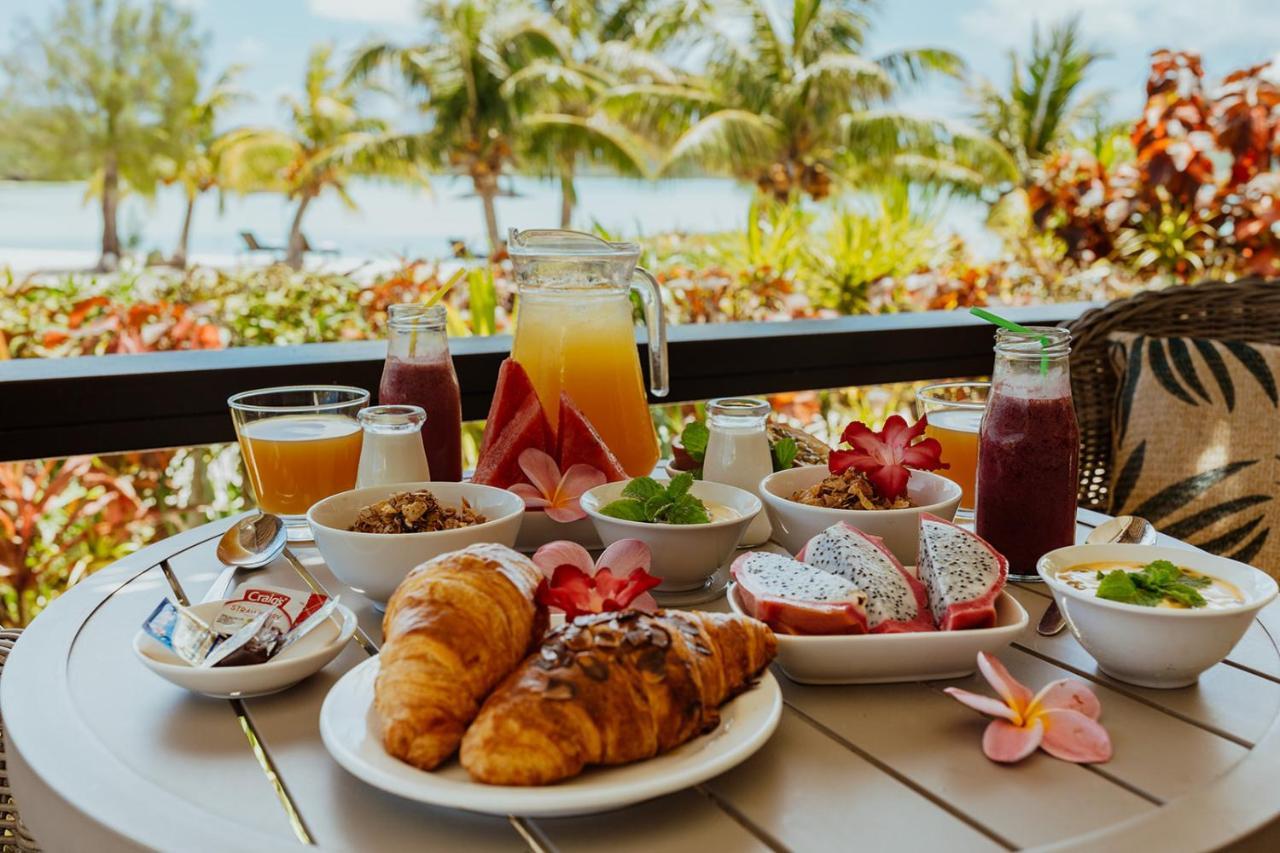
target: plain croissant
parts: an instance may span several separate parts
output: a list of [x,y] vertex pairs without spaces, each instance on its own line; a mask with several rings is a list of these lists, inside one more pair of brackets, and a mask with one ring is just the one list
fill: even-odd
[[536,652],[492,693],[462,741],[461,762],[476,781],[504,785],[543,785],[573,777],[589,764],[621,764],[655,756],[714,728],[719,722],[719,705],[751,684],[776,653],[776,638],[767,626],[751,618],[730,614],[672,611],[654,615],[632,612],[583,616],[551,633]]
[[484,544],[443,555],[414,569],[392,594],[383,622],[384,644],[379,655],[380,669],[375,688],[376,707],[383,723],[383,744],[388,753],[422,769],[431,769],[452,755],[487,694],[537,645],[547,628],[547,612],[533,601],[542,574],[527,557],[500,545]]

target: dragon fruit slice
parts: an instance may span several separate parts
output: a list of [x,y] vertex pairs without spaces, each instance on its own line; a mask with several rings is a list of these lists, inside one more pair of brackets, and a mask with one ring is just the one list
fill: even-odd
[[866,611],[868,628],[871,633],[890,633],[932,631],[936,629],[924,585],[884,546],[882,538],[865,533],[845,522],[840,522],[812,538],[796,557],[803,562],[844,578],[867,595]]
[[735,559],[730,569],[737,584],[737,592],[746,612],[783,634],[861,634],[867,631],[866,595],[845,579],[783,555],[761,552],[750,552]]
[[933,615],[940,630],[953,630],[994,627],[996,623],[995,602],[1005,584],[1008,568],[1008,561],[980,537],[943,519],[924,512],[920,520],[919,576],[925,586]]

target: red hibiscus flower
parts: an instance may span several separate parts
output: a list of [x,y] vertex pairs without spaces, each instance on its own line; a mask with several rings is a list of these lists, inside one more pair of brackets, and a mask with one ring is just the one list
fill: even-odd
[[841,437],[841,442],[849,445],[850,450],[832,450],[829,459],[829,469],[832,474],[840,474],[852,467],[865,474],[882,497],[891,500],[904,494],[909,480],[909,469],[929,470],[946,469],[949,465],[941,461],[941,444],[934,438],[920,438],[927,425],[927,417],[923,416],[910,428],[904,418],[895,414],[888,419],[880,432],[873,431],[862,422],[853,422],[846,427]]
[[657,603],[647,591],[658,585],[662,580],[647,573],[651,558],[648,546],[638,539],[624,539],[611,544],[594,563],[586,549],[574,542],[558,541],[542,546],[532,557],[545,576],[538,589],[536,597],[539,603],[562,610],[568,621],[580,615],[631,609],[651,612],[657,609]]

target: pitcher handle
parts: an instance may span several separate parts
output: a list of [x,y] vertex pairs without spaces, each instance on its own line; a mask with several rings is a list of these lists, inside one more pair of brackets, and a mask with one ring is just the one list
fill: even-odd
[[669,392],[669,377],[666,326],[664,308],[659,285],[654,276],[642,267],[637,267],[630,286],[639,296],[644,309],[647,330],[650,373],[650,390],[655,397],[666,397]]

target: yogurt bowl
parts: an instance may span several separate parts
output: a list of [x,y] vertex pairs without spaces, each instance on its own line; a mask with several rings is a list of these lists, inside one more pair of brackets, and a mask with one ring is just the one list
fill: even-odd
[[761,480],[760,493],[772,524],[773,539],[794,555],[814,536],[837,523],[846,522],[866,533],[880,537],[899,560],[906,565],[917,564],[920,514],[927,512],[949,521],[953,521],[961,496],[961,488],[955,482],[931,472],[911,470],[906,493],[912,505],[904,509],[852,510],[812,506],[792,500],[792,494],[821,482],[830,473],[825,465],[813,465],[776,472]]
[[699,589],[707,584],[720,567],[728,562],[753,519],[763,509],[759,498],[745,490],[719,483],[696,481],[690,489],[691,494],[708,504],[717,504],[731,511],[732,516],[702,524],[678,524],[637,522],[606,516],[599,511],[602,507],[619,498],[628,481],[619,481],[595,487],[582,494],[581,506],[591,520],[605,547],[621,539],[633,538],[641,540],[649,546],[652,557],[650,573],[663,579],[658,592],[681,592]]
[[[1242,637],[1259,610],[1277,597],[1277,582],[1268,575],[1246,564],[1193,549],[1129,544],[1075,545],[1051,551],[1040,559],[1036,568],[1052,593],[1076,638],[1096,661],[1103,672],[1119,680],[1145,687],[1174,688],[1195,684],[1200,674],[1225,658]],[[1059,574],[1088,564],[1115,561],[1145,565],[1158,559],[1233,584],[1243,597],[1242,603],[1221,609],[1199,608],[1174,609],[1136,605],[1098,598],[1093,590],[1080,589],[1064,581]]]

